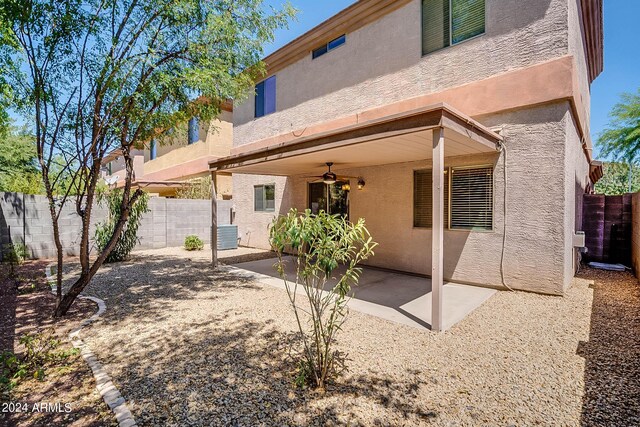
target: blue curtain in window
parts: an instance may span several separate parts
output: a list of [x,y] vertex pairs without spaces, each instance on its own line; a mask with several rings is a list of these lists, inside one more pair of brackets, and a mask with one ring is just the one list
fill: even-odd
[[150,143],[150,160],[154,160],[157,156],[157,146],[156,141],[154,138]]
[[255,117],[257,118],[275,112],[276,108],[276,77],[272,76],[256,85],[255,108]]
[[265,82],[262,82],[256,85],[255,108],[255,117],[261,117],[265,115],[264,107],[265,103]]
[[198,118],[194,117],[189,120],[188,129],[188,144],[192,144],[198,141],[199,139],[199,123]]
[[265,115],[275,112],[276,108],[276,78],[277,77],[273,76],[265,80],[265,108],[264,106]]

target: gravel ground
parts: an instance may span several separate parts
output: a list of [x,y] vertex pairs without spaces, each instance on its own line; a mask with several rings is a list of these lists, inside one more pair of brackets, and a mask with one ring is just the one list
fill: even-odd
[[579,347],[578,352],[587,361],[584,375],[586,384],[583,408],[583,426],[640,426],[640,286],[637,279],[629,273],[619,273],[591,269],[584,272],[585,276],[594,280],[594,299],[592,311],[589,341]]
[[[211,258],[211,249],[209,244],[205,244],[202,251],[188,251],[181,247],[172,247],[160,249],[146,250],[141,250],[133,252],[132,256],[138,259],[155,256],[184,258],[199,261],[210,262]],[[244,247],[238,247],[237,249],[218,251],[218,258],[220,263],[228,265],[254,261],[270,258],[275,258],[276,254],[272,251],[260,249]]]
[[[86,340],[110,373],[140,425],[436,425],[440,426],[561,425],[597,424],[596,412],[608,410],[597,394],[608,388],[585,373],[585,358],[589,369],[595,350],[589,345],[591,310],[594,293],[589,280],[577,278],[565,298],[518,292],[500,292],[446,333],[430,333],[353,311],[340,337],[341,349],[349,353],[349,372],[322,396],[293,388],[291,379],[296,367],[290,356],[290,345],[295,326],[284,291],[254,282],[240,274],[211,271],[207,257],[173,250],[139,252],[128,262],[103,268],[86,293],[105,299],[108,307],[106,315],[85,333]],[[588,394],[602,405],[594,410],[589,399],[583,404],[586,377]],[[615,324],[614,313],[601,313],[594,313]],[[635,280],[629,291],[637,296],[638,286]]]

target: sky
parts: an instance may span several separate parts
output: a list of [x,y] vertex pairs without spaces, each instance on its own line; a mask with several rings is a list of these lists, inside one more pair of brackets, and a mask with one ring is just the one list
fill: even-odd
[[[624,92],[636,92],[640,87],[640,38],[638,30],[640,14],[640,0],[604,0],[604,71],[593,83],[591,89],[591,135],[595,144],[597,137],[607,125],[611,108],[619,101],[620,94]],[[295,21],[291,23],[288,30],[279,30],[273,43],[266,46],[267,55],[355,2],[351,0],[290,0],[291,4],[299,11]],[[283,0],[267,0],[266,4],[278,7],[282,4]]]

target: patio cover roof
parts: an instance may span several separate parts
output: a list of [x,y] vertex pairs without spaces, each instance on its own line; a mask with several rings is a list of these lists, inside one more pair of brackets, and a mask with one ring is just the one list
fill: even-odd
[[440,103],[421,108],[387,116],[340,128],[299,138],[292,141],[268,146],[257,150],[241,153],[211,161],[209,165],[212,172],[224,171],[228,172],[287,176],[319,172],[326,169],[325,162],[332,161],[336,170],[352,167],[372,166],[428,159],[432,157],[433,129],[445,129],[446,156],[452,156],[495,152],[502,137],[474,120],[444,103]]
[[213,266],[217,266],[217,197],[216,171],[287,176],[324,170],[324,162],[332,161],[336,171],[342,168],[381,165],[427,159],[432,159],[432,259],[431,278],[432,282],[431,319],[431,328],[440,332],[444,329],[443,294],[444,157],[451,156],[496,152],[502,139],[499,135],[445,104],[437,104],[431,106],[389,115],[350,125],[279,143],[268,145],[263,148],[215,160],[209,163],[212,174],[212,230],[211,241]]

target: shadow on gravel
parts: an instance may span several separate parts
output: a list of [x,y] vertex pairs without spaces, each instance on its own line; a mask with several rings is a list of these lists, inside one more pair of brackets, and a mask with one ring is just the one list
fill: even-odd
[[[107,300],[108,309],[104,321],[125,325],[132,320],[153,333],[140,341],[125,333],[109,342],[109,347],[115,349],[113,363],[119,366],[115,379],[140,425],[167,425],[172,426],[195,425],[276,425],[315,426],[352,424],[383,425],[395,424],[416,425],[437,417],[417,397],[424,383],[419,372],[410,372],[409,381],[398,383],[383,375],[373,373],[357,377],[347,376],[322,395],[293,387],[296,365],[292,350],[297,334],[277,329],[271,320],[253,321],[242,317],[233,309],[196,321],[157,322],[173,314],[161,301],[181,299],[197,299],[199,304],[216,304],[215,300],[236,289],[262,289],[247,275],[212,270],[208,262],[165,258],[154,258],[107,266],[96,277],[87,293]],[[364,405],[372,409],[368,420],[359,420],[352,408]],[[376,420],[375,408],[385,408],[380,415]],[[395,421],[388,420],[391,412]]]
[[[94,277],[83,293],[103,299],[106,302],[108,309],[104,316],[111,318],[134,317],[147,324],[166,318],[168,314],[163,303],[166,299],[175,300],[202,299],[199,291],[213,291],[222,294],[230,288],[261,289],[249,275],[213,270],[209,261],[197,259],[185,259],[166,256],[157,256],[153,258],[132,257],[129,261],[104,265]],[[65,277],[65,285],[69,286],[79,273],[79,264],[68,262]]]
[[[117,379],[140,425],[189,425],[218,426],[239,425],[316,426],[352,424],[389,425],[389,413],[361,421],[350,409],[364,399],[374,412],[376,404],[384,407],[407,425],[414,425],[437,417],[436,413],[423,409],[417,397],[423,382],[417,372],[410,383],[396,383],[383,376],[371,375],[350,378],[328,388],[325,394],[294,388],[292,384],[296,369],[295,361],[291,356],[291,345],[296,339],[296,334],[277,331],[269,322],[228,321],[230,313],[224,313],[219,317],[200,324],[195,323],[158,334],[145,343],[145,349],[138,349],[135,357],[127,357],[127,365]],[[120,342],[113,342],[113,347],[129,346],[124,336]]]
[[585,359],[585,390],[583,401],[581,426],[617,426],[640,425],[640,282],[630,273],[610,272],[587,269],[580,276],[594,281],[593,296],[589,341],[580,343],[577,353]]

